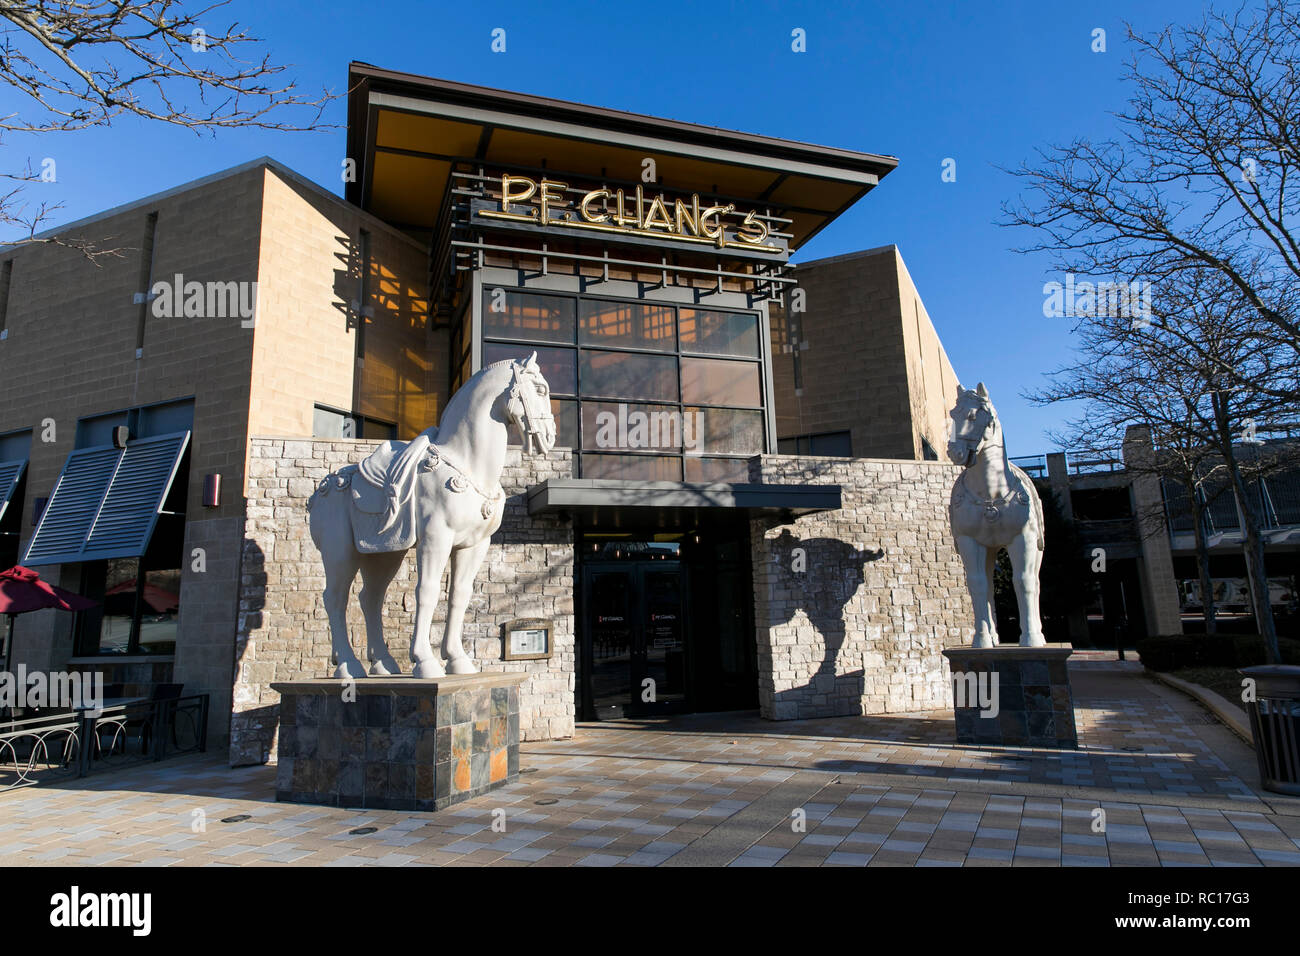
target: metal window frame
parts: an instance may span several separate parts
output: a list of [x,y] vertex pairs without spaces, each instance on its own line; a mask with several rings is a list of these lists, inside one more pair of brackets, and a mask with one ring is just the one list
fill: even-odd
[[[580,289],[547,288],[487,281],[481,269],[474,269],[471,292],[473,322],[471,375],[481,370],[484,344],[495,344],[572,349],[575,354],[576,393],[562,397],[573,400],[577,408],[580,446],[583,402],[631,402],[674,407],[683,417],[687,407],[756,412],[761,416],[763,424],[763,449],[753,453],[694,454],[628,449],[605,452],[589,452],[578,446],[572,450],[581,471],[583,456],[590,454],[642,455],[677,459],[684,479],[686,459],[750,459],[755,454],[764,454],[776,446],[769,322],[766,308],[708,304],[671,298],[649,298],[598,293],[588,294]],[[677,362],[678,391],[676,400],[632,399],[604,396],[582,396],[581,355],[583,349],[671,357]],[[493,336],[485,342],[483,331],[484,293],[489,288],[501,288],[506,292],[563,298],[573,300],[575,320],[572,341],[535,342],[513,338]],[[581,301],[599,301],[669,307],[674,309],[674,349],[670,351],[618,346],[589,346],[581,344]],[[760,405],[740,406],[685,401],[681,394],[681,361],[682,357],[757,364],[759,371]],[[741,356],[681,350],[679,312],[681,308],[734,313],[754,317],[758,333],[758,356]]]

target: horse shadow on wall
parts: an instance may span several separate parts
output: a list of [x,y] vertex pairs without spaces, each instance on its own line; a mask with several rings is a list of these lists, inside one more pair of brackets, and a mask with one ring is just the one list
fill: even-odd
[[[787,529],[767,543],[772,579],[767,624],[774,629],[790,623],[801,609],[822,639],[821,659],[809,662],[810,675],[805,685],[776,693],[773,700],[773,718],[792,719],[860,714],[866,678],[862,668],[837,675],[837,666],[847,633],[845,610],[864,583],[866,565],[884,557],[884,550],[861,550],[837,538],[800,538]],[[781,592],[788,592],[789,598],[779,598]],[[807,646],[800,640],[796,646]]]

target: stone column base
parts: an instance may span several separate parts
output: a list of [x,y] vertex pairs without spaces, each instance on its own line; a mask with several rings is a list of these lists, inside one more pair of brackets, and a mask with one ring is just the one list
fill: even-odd
[[519,762],[519,685],[529,676],[521,673],[493,673],[424,679],[402,676],[360,679],[350,682],[334,679],[293,680],[270,685],[281,695],[276,800],[368,809],[437,810],[492,790],[517,778]]
[[957,743],[1002,746],[1020,746],[1077,749],[1078,743],[1067,661],[1073,650],[1068,644],[1044,647],[952,648],[943,650],[952,670]]

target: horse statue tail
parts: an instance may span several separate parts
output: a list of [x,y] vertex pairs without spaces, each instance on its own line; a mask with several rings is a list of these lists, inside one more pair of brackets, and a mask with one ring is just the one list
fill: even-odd
[[1041,496],[1038,493],[1036,488],[1030,480],[1029,487],[1033,498],[1034,510],[1038,525],[1037,546],[1037,550],[1041,552],[1045,550],[1045,529],[1044,514]]

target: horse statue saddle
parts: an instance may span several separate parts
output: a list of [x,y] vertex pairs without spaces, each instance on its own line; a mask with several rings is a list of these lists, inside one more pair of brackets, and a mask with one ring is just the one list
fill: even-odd
[[386,441],[358,465],[350,485],[352,504],[351,512],[354,536],[358,550],[365,554],[407,549],[414,543],[414,497],[420,464],[431,444],[431,430],[422,433],[410,442]]

